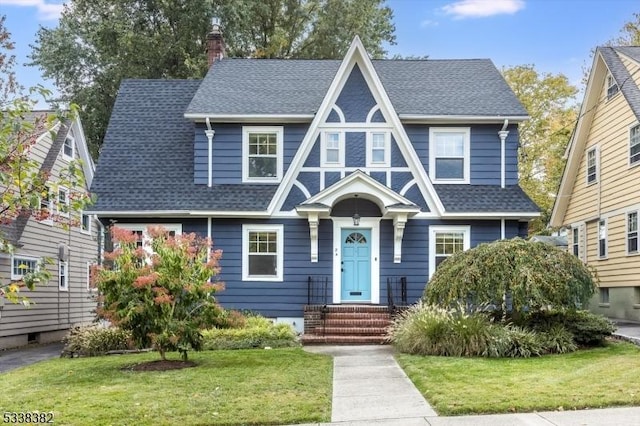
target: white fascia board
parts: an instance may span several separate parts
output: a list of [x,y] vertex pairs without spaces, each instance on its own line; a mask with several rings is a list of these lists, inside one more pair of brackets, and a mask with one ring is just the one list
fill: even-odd
[[216,114],[194,113],[184,114],[184,118],[199,122],[204,122],[208,118],[212,122],[254,123],[258,122],[267,123],[304,122],[312,121],[315,116],[314,114]]
[[542,216],[540,212],[484,212],[480,213],[470,212],[463,212],[459,213],[446,213],[441,216],[442,219],[474,219],[478,218],[483,219],[504,219],[502,218],[511,219],[531,219]]
[[79,115],[76,116],[72,123],[72,128],[75,128],[74,135],[74,139],[79,152],[80,157],[82,161],[82,166],[84,174],[86,188],[90,188],[93,180],[95,169],[95,165],[89,151],[81,121]]
[[430,115],[408,114],[399,114],[400,120],[406,123],[417,124],[428,124],[451,123],[479,124],[490,123],[503,124],[505,119],[513,123],[518,123],[526,121],[530,119],[530,116],[485,116],[463,115]]

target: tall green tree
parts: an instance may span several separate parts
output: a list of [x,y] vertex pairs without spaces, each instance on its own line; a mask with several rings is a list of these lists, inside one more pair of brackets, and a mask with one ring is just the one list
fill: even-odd
[[577,107],[574,100],[579,89],[569,83],[568,79],[563,74],[538,73],[532,64],[503,69],[503,76],[527,111],[531,118],[519,126],[520,140],[519,159],[519,172],[520,184],[525,191],[538,205],[542,210],[542,216],[531,223],[529,233],[538,233],[545,229],[551,214],[555,197],[561,180],[565,162],[563,157],[577,118]]
[[106,129],[120,81],[124,78],[202,78],[206,72],[205,40],[214,16],[220,18],[226,43],[227,56],[267,58],[341,58],[356,33],[373,56],[382,57],[385,53],[383,43],[395,43],[391,9],[383,5],[383,0],[115,0],[107,1],[71,0],[66,4],[57,27],[39,29],[31,57],[33,64],[41,67],[44,76],[54,80],[64,100],[82,105],[81,114],[92,154],[97,157]]

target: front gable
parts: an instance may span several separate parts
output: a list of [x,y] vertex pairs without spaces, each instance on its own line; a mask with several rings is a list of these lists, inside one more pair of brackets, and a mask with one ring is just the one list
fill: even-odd
[[402,196],[406,194],[415,195],[411,201],[420,206],[424,212],[440,215],[444,209],[372,65],[360,41],[356,38],[344,59],[319,109],[270,206],[270,212],[289,212],[309,198],[306,194],[313,195],[336,183],[355,171],[360,170]]

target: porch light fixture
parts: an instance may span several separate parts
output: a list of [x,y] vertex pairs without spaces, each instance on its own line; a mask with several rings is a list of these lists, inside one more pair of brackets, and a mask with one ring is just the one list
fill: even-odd
[[355,212],[352,218],[353,218],[353,225],[355,226],[359,226],[360,222],[360,216],[358,213],[358,195],[356,194],[354,195],[355,201]]

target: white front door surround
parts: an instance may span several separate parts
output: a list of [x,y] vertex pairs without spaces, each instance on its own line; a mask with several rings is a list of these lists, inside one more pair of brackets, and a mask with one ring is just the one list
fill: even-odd
[[[380,304],[380,260],[379,252],[380,232],[380,217],[365,217],[360,219],[360,225],[356,228],[371,229],[371,298],[370,303],[375,304]],[[342,285],[341,281],[342,277],[341,265],[342,257],[342,244],[341,237],[343,228],[354,229],[353,219],[349,217],[331,217],[333,225],[333,303],[338,304],[342,303],[341,297]]]

